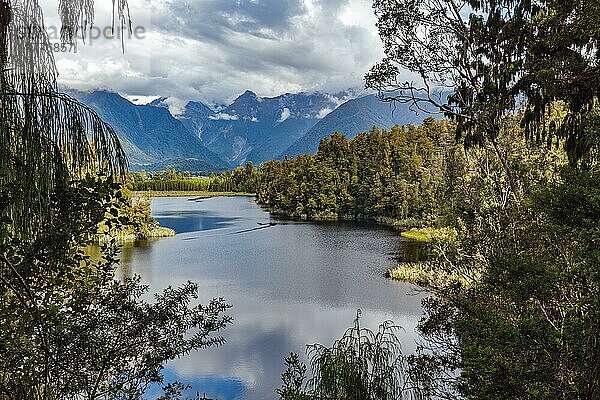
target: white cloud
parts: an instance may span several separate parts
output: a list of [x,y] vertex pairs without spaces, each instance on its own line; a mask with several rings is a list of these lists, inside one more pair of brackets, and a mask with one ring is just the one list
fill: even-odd
[[333,109],[329,108],[324,108],[320,110],[320,111],[316,116],[317,119],[321,119],[323,118],[333,111]]
[[281,123],[288,119],[291,115],[291,114],[290,110],[287,107],[282,110],[280,118],[276,121],[280,123]]
[[[192,2],[184,0],[130,0],[131,13],[134,27],[144,27],[144,37],[125,40],[126,52],[122,53],[120,40],[98,39],[87,45],[80,45],[78,53],[56,53],[60,74],[59,83],[67,87],[84,90],[103,88],[134,96],[160,96],[202,101],[209,104],[227,103],[249,88],[261,96],[276,96],[286,92],[314,91],[335,92],[349,87],[362,86],[364,73],[383,56],[382,46],[377,34],[371,0],[261,0],[242,2],[235,0],[207,0]],[[110,26],[112,1],[96,0],[96,26]],[[48,26],[57,26],[58,0],[44,0],[43,5]]]
[[128,100],[134,104],[139,105],[146,105],[159,98],[161,97],[157,96],[136,96],[124,95]]
[[209,119],[214,120],[227,120],[225,121],[238,120],[239,118],[239,116],[226,113],[222,112],[217,113],[217,114],[209,116]]
[[170,112],[173,116],[177,116],[182,115],[188,102],[188,101],[180,99],[173,97],[169,97],[164,101],[168,107],[168,108]]
[[251,122],[259,122],[259,121],[257,117],[254,116],[251,118]]

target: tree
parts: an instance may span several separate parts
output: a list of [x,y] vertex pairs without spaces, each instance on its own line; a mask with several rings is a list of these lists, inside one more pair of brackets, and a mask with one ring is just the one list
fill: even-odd
[[293,353],[284,361],[288,367],[282,375],[283,386],[275,391],[282,400],[332,400],[336,399],[355,400],[390,400],[419,398],[416,391],[406,390],[406,382],[404,372],[405,365],[397,333],[401,328],[388,321],[381,324],[377,332],[361,327],[359,321],[360,313],[359,309],[353,326],[346,331],[343,336],[330,347],[318,344],[308,346],[312,376],[310,380],[306,381],[306,366],[299,361],[299,356]]
[[[592,0],[554,1],[504,0],[376,0],[374,4],[380,35],[384,44],[385,58],[366,75],[366,86],[378,91],[382,100],[406,102],[418,109],[433,113],[441,113],[457,121],[457,133],[467,147],[490,142],[501,161],[515,193],[519,193],[513,173],[497,142],[505,115],[524,105],[523,121],[526,137],[538,139],[557,137],[566,139],[567,150],[572,164],[576,165],[594,144],[586,138],[582,120],[596,106],[600,82],[598,43],[599,33],[597,3]],[[569,111],[556,121],[548,121],[550,112],[558,100],[565,102]],[[417,75],[417,80],[401,82],[400,75],[404,69]]]
[[[473,241],[487,241],[488,250],[484,250],[487,266],[480,277],[468,287],[450,286],[436,292],[437,296],[426,301],[425,306],[428,314],[418,327],[426,339],[427,350],[410,362],[412,375],[429,394],[443,398],[510,399],[597,399],[600,392],[600,348],[598,344],[600,321],[598,302],[600,296],[598,219],[600,215],[600,188],[598,172],[565,172],[564,182],[537,189],[524,207],[497,223],[505,236],[502,241],[489,240],[495,235],[492,229],[474,234]],[[463,248],[474,249],[464,241]]]
[[[126,170],[126,159],[114,130],[100,119],[91,109],[66,95],[58,92],[56,79],[57,75],[52,50],[47,33],[44,28],[42,11],[37,0],[0,0],[0,181],[5,189],[10,191],[11,206],[6,209],[4,215],[10,218],[14,230],[30,238],[37,233],[37,228],[50,222],[50,197],[55,187],[71,177],[82,177],[88,169],[100,169],[109,175],[122,176]],[[63,42],[76,43],[78,32],[89,28],[93,22],[93,0],[62,0],[60,4],[59,14],[62,22],[61,37]],[[122,26],[128,23],[127,0],[118,0],[115,8]]]
[[[90,176],[76,184],[61,184],[52,196],[51,209],[55,216],[34,241],[23,239],[4,224],[0,230],[0,399],[71,399],[76,398],[99,399],[116,398],[133,400],[141,398],[151,384],[163,383],[162,369],[168,361],[187,354],[192,351],[222,344],[225,340],[216,334],[232,320],[222,314],[230,307],[221,299],[215,298],[206,305],[191,305],[197,297],[197,284],[188,283],[179,288],[168,288],[150,303],[142,299],[148,288],[137,278],[119,280],[115,278],[118,249],[114,242],[105,244],[99,257],[94,258],[83,250],[94,242],[92,234],[100,222],[117,228],[120,224],[118,211],[124,198],[118,185],[108,180]],[[8,206],[8,202],[0,200],[0,210]]]

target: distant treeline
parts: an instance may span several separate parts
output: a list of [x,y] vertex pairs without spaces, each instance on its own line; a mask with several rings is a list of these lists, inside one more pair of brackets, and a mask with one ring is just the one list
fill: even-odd
[[255,174],[255,169],[251,162],[244,167],[240,167],[233,170],[224,172],[218,175],[213,174],[209,176],[195,177],[188,172],[180,172],[173,170],[168,170],[152,173],[148,173],[144,171],[131,174],[132,188],[135,191],[172,191],[217,192],[253,192],[253,177]]

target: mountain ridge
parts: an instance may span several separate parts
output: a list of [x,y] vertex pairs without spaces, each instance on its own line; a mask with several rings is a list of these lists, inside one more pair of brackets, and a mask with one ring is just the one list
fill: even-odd
[[205,147],[200,140],[185,127],[182,122],[172,116],[168,109],[151,105],[137,105],[116,93],[105,90],[99,90],[88,93],[73,91],[67,93],[95,110],[101,118],[111,125],[119,137],[133,169],[153,169],[152,165],[156,163],[163,164],[168,161],[187,160],[198,160],[197,164],[198,172],[207,172],[227,169],[230,166]]
[[321,140],[336,132],[346,135],[350,140],[362,132],[368,131],[374,127],[389,129],[396,125],[418,124],[426,115],[420,115],[410,109],[408,104],[399,104],[393,105],[380,101],[376,94],[370,94],[347,101],[327,115],[316,124],[302,137],[295,142],[287,149],[279,155],[279,158],[288,157],[294,157],[300,154],[315,153]]
[[180,109],[178,100],[171,102],[165,97],[157,98],[147,104],[134,104],[119,94],[105,90],[96,90],[88,93],[73,91],[69,93],[98,112],[101,117],[111,124],[119,136],[133,169],[153,170],[167,168],[187,169],[199,173],[217,172],[244,164],[249,161],[258,164],[273,159],[296,156],[303,153],[313,153],[317,150],[320,140],[338,131],[352,138],[361,132],[370,130],[373,126],[388,129],[396,124],[401,125],[420,122],[424,118],[409,110],[407,105],[396,105],[395,112],[388,103],[379,102],[377,95],[350,90],[331,94],[319,92],[286,93],[273,97],[260,97],[248,89],[227,105],[217,108],[198,101],[190,101]]

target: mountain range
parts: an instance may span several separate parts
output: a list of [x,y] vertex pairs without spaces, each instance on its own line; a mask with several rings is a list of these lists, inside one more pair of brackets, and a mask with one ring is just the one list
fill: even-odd
[[148,104],[137,105],[116,93],[102,90],[87,93],[70,90],[66,92],[96,110],[103,119],[112,125],[120,138],[133,170],[153,170],[173,168],[199,173],[217,172],[250,162],[257,164],[269,160],[315,152],[321,139],[337,131],[351,138],[375,126],[383,128],[420,122],[424,118],[411,111],[404,105],[398,105],[394,110],[389,104],[379,101],[376,95],[350,90],[334,94],[320,93],[288,93],[275,97],[259,97],[251,91],[245,92],[228,105],[216,108],[194,101],[187,103],[183,109],[176,113],[170,113],[168,98],[159,98]]
[[89,93],[71,91],[67,92],[80,101],[94,109],[102,119],[110,124],[118,135],[127,156],[132,169],[145,169],[152,170],[185,166],[196,172],[206,172],[223,170],[229,168],[229,164],[205,147],[197,136],[186,128],[182,122],[172,116],[166,108],[149,105],[136,105],[116,93],[105,91],[96,91]]

